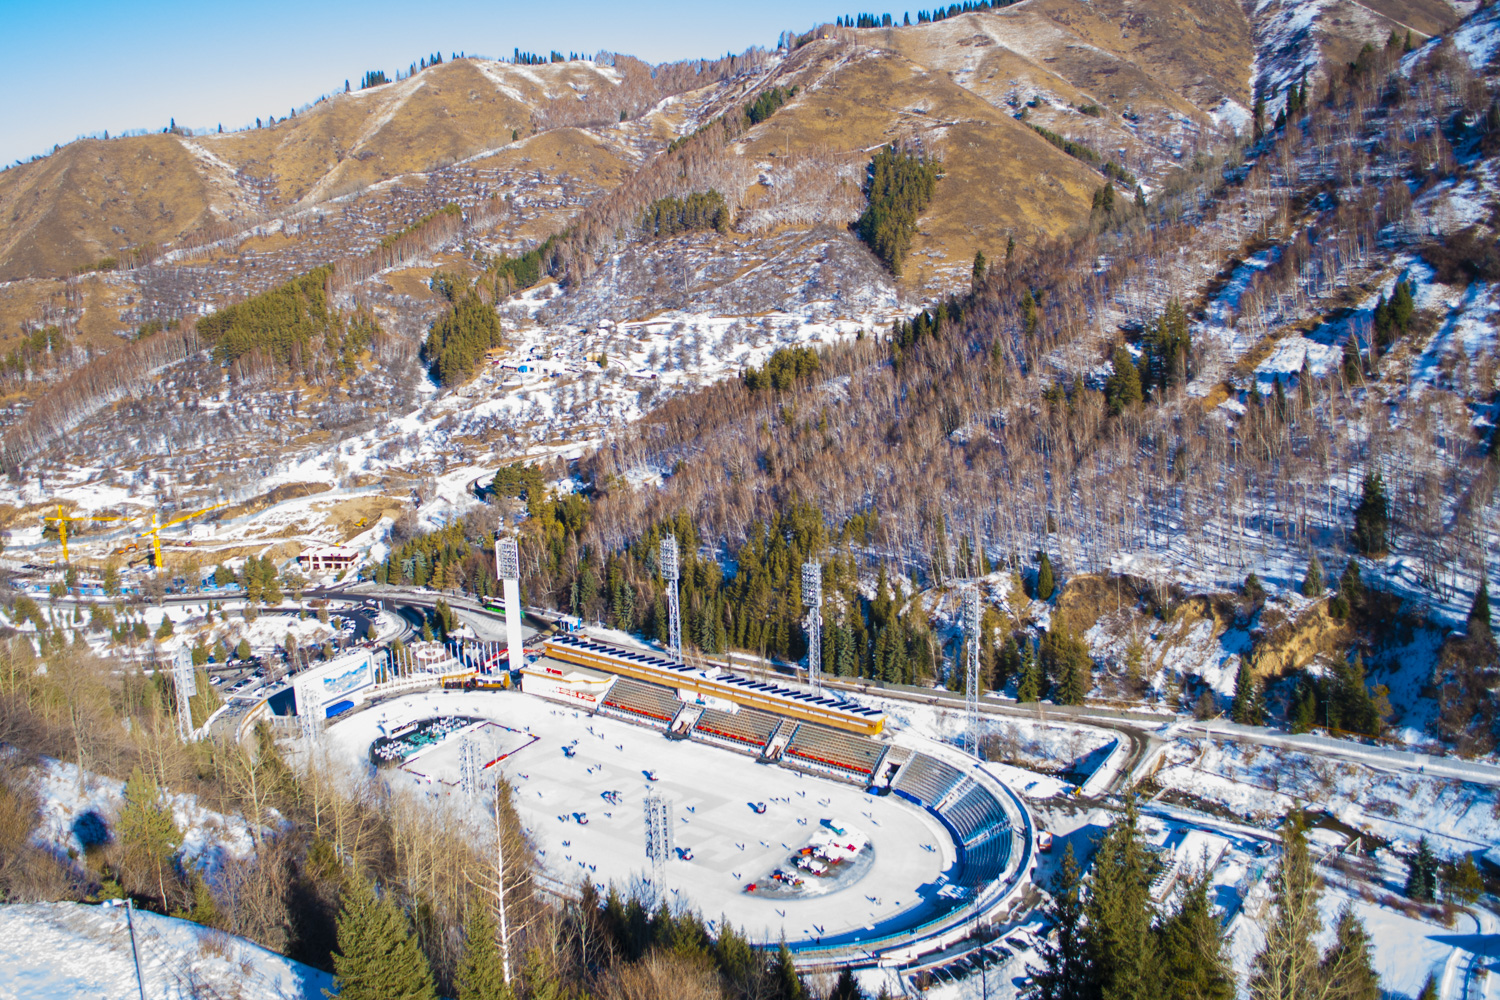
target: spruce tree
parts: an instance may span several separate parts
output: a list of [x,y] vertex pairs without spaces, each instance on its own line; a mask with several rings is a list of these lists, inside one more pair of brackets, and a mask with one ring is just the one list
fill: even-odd
[[1259,685],[1253,675],[1247,658],[1241,657],[1231,710],[1232,720],[1238,724],[1257,726],[1263,722]]
[[1037,599],[1043,601],[1049,601],[1055,592],[1055,582],[1049,556],[1045,551],[1040,551],[1038,557]]
[[1305,597],[1314,598],[1321,596],[1324,588],[1322,567],[1315,553],[1309,556],[1308,567],[1301,586],[1301,592]]
[[1113,824],[1100,841],[1087,882],[1088,890],[1084,906],[1087,961],[1097,989],[1103,997],[1119,1000],[1154,1000],[1158,995],[1159,955],[1152,927],[1155,909],[1150,893],[1151,873],[1139,824],[1136,799],[1128,796],[1124,817]]
[[1079,872],[1071,842],[1066,846],[1061,865],[1050,882],[1051,899],[1045,907],[1046,916],[1055,929],[1055,941],[1050,937],[1037,945],[1037,954],[1043,964],[1039,967],[1028,965],[1026,971],[1031,981],[1023,988],[1022,996],[1030,1000],[1075,1000],[1088,996],[1093,983],[1083,926],[1084,906]]
[[374,887],[362,874],[355,873],[346,884],[337,924],[337,949],[332,956],[338,993],[324,993],[342,1000],[438,1000],[432,974],[426,958],[412,934],[406,917],[388,896],[378,896]]
[[469,904],[465,922],[463,955],[456,971],[457,1000],[510,1000],[512,994],[504,978],[502,957],[498,942],[497,927],[487,905],[476,901]]
[[1177,910],[1161,922],[1158,932],[1161,985],[1160,1000],[1235,1000],[1236,984],[1228,949],[1226,930],[1210,899],[1211,871],[1205,871],[1190,877],[1182,891]]
[[776,1000],[807,1000],[807,990],[796,969],[791,953],[784,939],[772,963],[770,982],[772,997]]
[[866,1000],[866,996],[859,985],[849,966],[844,966],[841,970],[838,978],[833,988],[828,995],[828,1000]]
[[1117,415],[1132,406],[1142,401],[1142,389],[1138,369],[1128,350],[1121,344],[1115,348],[1112,359],[1113,373],[1106,382],[1105,393],[1108,410],[1111,415]]
[[1324,953],[1319,970],[1323,988],[1322,995],[1333,1000],[1381,1000],[1380,978],[1374,969],[1371,952],[1372,940],[1364,925],[1355,915],[1350,904],[1345,904],[1335,921],[1335,940]]
[[1405,895],[1418,902],[1432,902],[1436,896],[1438,873],[1438,862],[1425,836],[1419,838],[1414,853],[1408,860],[1408,873],[1404,889]]
[[1377,472],[1368,473],[1364,481],[1361,499],[1354,512],[1355,525],[1353,540],[1357,550],[1366,556],[1379,557],[1387,554],[1387,537],[1389,514],[1382,476]]

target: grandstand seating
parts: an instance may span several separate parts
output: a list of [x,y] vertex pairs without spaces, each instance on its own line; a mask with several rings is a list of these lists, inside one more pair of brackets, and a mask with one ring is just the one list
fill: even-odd
[[892,788],[925,806],[935,807],[964,777],[956,768],[925,754],[916,754],[897,776]]
[[782,763],[807,765],[845,779],[865,782],[872,778],[885,748],[882,743],[815,724],[804,722],[797,727],[782,756]]
[[612,685],[600,705],[598,712],[664,730],[669,726],[682,704],[674,692],[666,688],[634,681],[621,677]]
[[734,714],[711,708],[705,708],[692,730],[691,737],[757,755],[762,752],[780,721],[778,716],[745,708]]
[[988,837],[964,848],[964,858],[959,880],[962,884],[975,889],[982,889],[999,878],[1007,865],[1013,844],[1012,832],[1007,825],[993,831]]
[[961,841],[966,844],[977,842],[1000,825],[1009,825],[1005,815],[999,804],[987,789],[969,779],[964,779],[968,787],[941,808],[940,812],[958,834]]

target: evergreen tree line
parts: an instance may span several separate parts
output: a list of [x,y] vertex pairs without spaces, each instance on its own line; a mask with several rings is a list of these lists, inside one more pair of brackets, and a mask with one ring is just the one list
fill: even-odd
[[439,383],[446,386],[461,384],[471,378],[488,350],[503,345],[498,314],[493,306],[488,303],[463,279],[438,285],[439,289],[449,301],[447,309],[433,323],[422,349],[422,359]]
[[213,357],[220,363],[231,363],[253,352],[281,366],[310,372],[319,354],[330,354],[344,371],[352,370],[360,354],[371,346],[380,329],[371,316],[361,311],[348,316],[330,307],[327,287],[333,268],[324,265],[279,286],[211,314],[197,322],[198,335],[212,345]]
[[731,214],[722,195],[716,189],[705,192],[695,192],[682,199],[672,196],[658,199],[645,209],[640,220],[640,229],[647,238],[664,238],[687,232],[712,229],[720,233],[727,233],[731,225]]
[[748,125],[754,126],[768,119],[783,105],[796,97],[799,88],[795,85],[788,89],[776,85],[762,92],[745,107],[744,115]]
[[[1157,903],[1150,887],[1163,862],[1142,837],[1134,797],[1099,842],[1088,875],[1081,875],[1070,844],[1052,884],[1052,895],[1046,910],[1053,932],[1038,950],[1041,965],[1027,967],[1032,978],[1021,994],[1029,1000],[1095,1000],[1100,997],[1151,1000],[1234,1000],[1238,989],[1225,931],[1210,895],[1210,872],[1187,871],[1171,901]],[[1257,1000],[1380,1000],[1380,979],[1373,967],[1370,935],[1348,906],[1336,917],[1332,942],[1321,952],[1316,944],[1324,929],[1316,902],[1322,890],[1301,824],[1295,816],[1284,824],[1280,861],[1272,878],[1274,910],[1264,945],[1254,960],[1247,990]]]
[[[463,591],[480,598],[499,592],[494,573],[493,543],[480,519],[454,520],[444,527],[408,538],[393,546],[386,560],[375,567],[374,578],[377,583],[395,586],[429,587],[442,591]],[[435,621],[440,637],[445,637],[452,624],[438,614]]]
[[1104,392],[1106,406],[1110,415],[1117,415],[1148,398],[1153,392],[1160,396],[1185,384],[1191,377],[1192,341],[1185,310],[1176,298],[1170,300],[1162,314],[1146,325],[1140,340],[1140,357],[1138,362],[1123,343],[1116,347],[1112,357],[1112,371],[1105,381]]
[[917,218],[930,202],[942,173],[940,163],[913,152],[904,152],[891,145],[876,153],[868,168],[864,192],[869,204],[854,225],[856,234],[896,276],[900,276],[902,265],[916,231]]
[[758,391],[764,389],[787,390],[800,381],[809,379],[820,371],[821,364],[817,351],[812,347],[795,347],[777,348],[761,368],[747,367],[743,375],[743,381],[746,388],[752,391]]

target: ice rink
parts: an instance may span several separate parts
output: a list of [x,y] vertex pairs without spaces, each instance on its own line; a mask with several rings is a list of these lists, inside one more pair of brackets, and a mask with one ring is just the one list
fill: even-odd
[[[692,860],[671,859],[665,877],[673,904],[691,905],[712,921],[724,915],[755,941],[836,942],[882,933],[927,919],[944,890],[942,873],[955,863],[955,847],[937,819],[898,796],[872,796],[857,787],[758,763],[749,757],[696,742],[670,741],[657,732],[603,717],[594,717],[518,692],[431,692],[392,700],[329,727],[325,738],[333,751],[367,764],[369,743],[406,722],[437,715],[476,716],[536,736],[534,743],[489,726],[475,728],[486,760],[508,749],[512,753],[497,765],[515,786],[517,808],[553,878],[574,884],[586,877],[602,888],[612,883],[624,890],[650,874],[644,851],[643,798],[650,790],[672,802],[675,846],[691,849]],[[789,855],[808,842],[823,819],[837,819],[866,833],[874,850],[874,862],[859,880],[836,891],[806,899],[758,898],[744,887],[790,865]],[[459,795],[457,737],[411,761],[410,770],[381,769],[393,786],[409,783],[432,795]],[[618,806],[603,798],[608,791],[619,792]],[[764,815],[751,809],[755,802],[767,803]]]

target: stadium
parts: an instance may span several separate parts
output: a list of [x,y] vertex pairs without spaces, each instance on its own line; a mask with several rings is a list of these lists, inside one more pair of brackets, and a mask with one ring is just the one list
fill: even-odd
[[[463,650],[396,663],[368,653],[333,663],[298,681],[299,702],[330,752],[421,794],[463,801],[465,762],[508,779],[518,816],[537,850],[542,883],[558,895],[575,895],[583,881],[701,912],[711,924],[728,919],[754,942],[774,947],[784,940],[805,969],[850,963],[898,966],[968,937],[982,924],[1004,919],[1027,885],[1034,860],[1032,820],[1020,797],[966,754],[910,733],[886,731],[885,716],[875,709],[806,690],[682,664],[651,650],[564,633],[545,639],[529,658],[515,653]],[[647,854],[647,796],[666,799],[671,833],[656,862]]]

